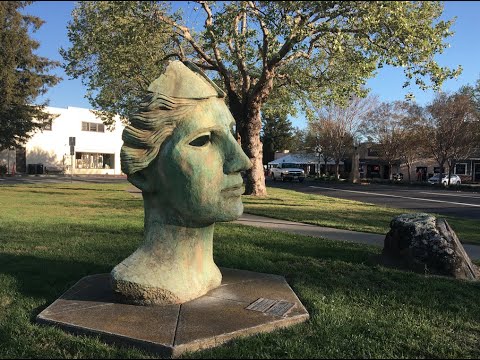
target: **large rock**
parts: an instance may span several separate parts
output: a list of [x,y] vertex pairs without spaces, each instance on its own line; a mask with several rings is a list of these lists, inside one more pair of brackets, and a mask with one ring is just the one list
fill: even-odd
[[470,260],[458,238],[445,219],[438,219],[433,216],[422,213],[415,213],[411,214],[403,214],[393,218],[390,225],[391,230],[386,234],[382,256],[385,263],[402,267],[413,271],[431,274],[455,277],[461,279],[477,280],[480,275],[479,269]]

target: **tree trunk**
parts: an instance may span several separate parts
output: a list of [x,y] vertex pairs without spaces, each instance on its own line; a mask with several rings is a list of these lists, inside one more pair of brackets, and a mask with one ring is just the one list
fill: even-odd
[[453,169],[455,165],[455,161],[453,160],[452,160],[448,162],[449,167],[448,176],[448,186],[452,185],[450,183],[452,172]]
[[245,195],[262,196],[266,196],[265,175],[263,164],[263,146],[260,137],[260,132],[262,127],[261,116],[261,110],[262,106],[268,97],[273,87],[274,68],[265,69],[265,70],[258,82],[252,89],[245,89],[245,93],[241,97],[232,91],[228,93],[230,109],[237,125],[237,132],[240,137],[242,147],[245,153],[250,159],[252,166],[246,173],[246,178]]
[[408,180],[410,184],[411,182],[411,166],[408,162],[407,164],[408,174]]
[[445,162],[445,160],[444,160],[440,162],[439,163],[440,168],[439,171],[439,177],[438,181],[439,185],[442,185],[443,173],[443,169]]
[[246,171],[247,178],[245,191],[245,195],[262,196],[266,196],[267,194],[265,183],[265,178],[262,158],[263,160],[263,147],[260,139],[261,123],[261,112],[260,114],[261,104],[258,102],[252,102],[248,110],[246,119],[245,120],[245,125],[241,130],[241,135],[242,147],[247,156],[249,157],[252,163],[252,168]]
[[335,162],[335,176],[338,181],[339,178],[339,162],[338,158]]
[[253,104],[254,106],[248,104],[244,104],[234,92],[228,92],[228,98],[229,108],[236,122],[237,139],[246,155],[248,156],[252,164],[252,168],[246,171],[246,180],[245,195],[266,196],[265,178],[263,166],[263,147],[260,139],[261,121],[261,116],[260,111],[261,107],[261,103]]
[[350,178],[352,183],[357,184],[355,183],[359,183],[359,155],[357,147],[355,147],[354,152],[352,158],[352,163],[351,174]]

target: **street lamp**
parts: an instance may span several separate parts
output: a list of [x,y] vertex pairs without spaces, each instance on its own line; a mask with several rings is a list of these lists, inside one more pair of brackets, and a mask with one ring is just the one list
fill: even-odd
[[317,157],[318,157],[318,176],[319,178],[321,174],[320,173],[320,157],[322,153],[322,147],[319,145],[318,144],[315,148],[315,152]]

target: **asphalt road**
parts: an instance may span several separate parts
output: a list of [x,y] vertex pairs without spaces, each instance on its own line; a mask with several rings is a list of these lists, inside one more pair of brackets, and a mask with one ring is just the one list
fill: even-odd
[[268,179],[267,186],[289,189],[306,193],[323,195],[338,198],[365,202],[387,207],[400,208],[422,212],[436,213],[442,215],[448,215],[465,218],[480,220],[480,187],[475,191],[463,191],[438,188],[434,186],[426,186],[412,187],[389,185],[332,183],[315,181],[293,182],[274,182]]

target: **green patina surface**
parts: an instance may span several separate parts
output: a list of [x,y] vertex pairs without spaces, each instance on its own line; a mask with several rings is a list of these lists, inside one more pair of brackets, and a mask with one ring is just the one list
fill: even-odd
[[232,134],[234,120],[223,99],[224,94],[199,70],[178,61],[170,63],[162,77],[153,82],[149,89],[151,93],[139,113],[132,118],[131,125],[125,129],[122,153],[122,169],[127,173],[129,181],[142,190],[145,213],[145,230],[144,241],[136,251],[113,269],[111,275],[114,288],[124,301],[137,304],[162,304],[183,303],[203,295],[221,284],[221,274],[213,259],[213,237],[214,223],[218,221],[230,221],[239,217],[243,211],[241,196],[243,192],[243,182],[240,172],[252,165]]

